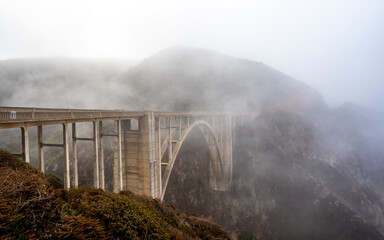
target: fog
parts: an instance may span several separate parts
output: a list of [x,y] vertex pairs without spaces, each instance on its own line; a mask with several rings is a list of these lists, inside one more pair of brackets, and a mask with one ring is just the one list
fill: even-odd
[[[383,159],[384,121],[384,0],[371,0],[307,1],[303,0],[209,1],[117,1],[0,0],[0,106],[181,111],[236,111],[257,113],[255,118],[233,128],[233,183],[229,191],[219,193],[197,185],[184,185],[180,179],[200,180],[209,162],[207,148],[198,134],[188,140],[191,144],[181,149],[179,164],[173,171],[175,192],[169,191],[169,197],[190,211],[195,207],[208,217],[239,234],[260,232],[258,239],[308,239],[315,235],[320,239],[336,239],[327,234],[361,233],[355,239],[381,239],[384,229],[384,163]],[[78,146],[81,184],[92,184],[93,158],[91,142]],[[18,129],[0,131],[0,146],[15,153],[20,149],[20,138]],[[106,165],[111,190],[113,159],[113,138],[106,141]],[[31,131],[31,164],[37,166],[36,126]],[[61,141],[61,126],[54,126],[45,130],[45,140],[55,139]],[[62,176],[63,161],[48,163],[47,172]],[[79,126],[79,135],[90,136],[90,122]],[[59,159],[61,152],[52,149],[46,151],[47,160]],[[104,130],[112,132],[113,124],[104,124]],[[178,192],[187,193],[181,202]],[[380,235],[380,238],[368,238],[369,234]],[[375,229],[367,228],[366,223],[372,225]]]
[[350,0],[330,1],[208,1],[61,1],[39,0],[35,1],[5,0],[0,2],[0,59],[36,57],[112,58],[143,59],[169,46],[180,45],[214,50],[228,55],[262,62],[303,82],[319,90],[329,105],[338,106],[345,102],[352,102],[365,106],[383,109],[384,69],[384,2],[379,0],[359,1]]

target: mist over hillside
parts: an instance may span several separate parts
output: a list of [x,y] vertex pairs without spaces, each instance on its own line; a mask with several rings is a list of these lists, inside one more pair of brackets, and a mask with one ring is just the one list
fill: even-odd
[[[230,231],[235,231],[240,239],[357,239],[383,239],[383,181],[382,177],[383,165],[382,149],[377,145],[371,145],[369,150],[362,146],[355,146],[354,141],[364,141],[370,139],[359,137],[364,131],[360,126],[353,131],[346,130],[357,123],[351,113],[349,123],[343,125],[336,122],[325,128],[330,122],[321,125],[296,114],[284,112],[277,112],[260,115],[237,130],[234,149],[233,178],[229,191],[217,192],[209,188],[209,161],[208,148],[197,140],[202,139],[197,132],[181,150],[180,157],[176,160],[174,172],[171,177],[165,200],[183,211],[188,210],[212,219]],[[334,133],[325,138],[325,129]],[[336,143],[344,145],[344,150],[338,146],[329,146]],[[332,116],[332,113],[323,113],[323,118]]]
[[153,56],[143,60],[137,65],[117,61],[111,62],[76,60],[78,59],[27,59],[0,61],[0,85],[5,86],[1,90],[0,105],[17,106],[83,108],[99,108],[114,109],[118,108],[144,110],[212,110],[245,111],[286,110],[296,112],[326,108],[325,104],[320,94],[314,89],[270,67],[258,62],[226,56],[209,50],[180,47],[170,47]]
[[120,86],[115,80],[117,76],[128,70],[135,62],[121,59],[99,60],[74,59],[70,58],[31,58],[29,59],[13,59],[0,61],[0,83],[2,87],[0,89],[0,105],[5,106],[32,107],[73,108],[116,108],[120,102],[118,96],[122,94]]
[[145,60],[120,78],[129,86],[135,89],[134,95],[129,97],[126,101],[135,101],[138,105],[147,109],[176,110],[216,110],[239,111],[263,111],[267,109],[282,109],[296,111],[305,111],[311,109],[324,108],[325,104],[320,94],[308,86],[270,67],[258,62],[226,56],[209,50],[178,47],[171,47]]

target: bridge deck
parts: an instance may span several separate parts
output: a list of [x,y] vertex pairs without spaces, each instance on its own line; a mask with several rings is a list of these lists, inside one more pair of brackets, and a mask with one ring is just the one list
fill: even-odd
[[241,115],[239,114],[218,112],[175,112],[137,111],[119,110],[73,109],[34,108],[26,108],[4,107],[0,107],[0,129],[22,127],[27,126],[29,127],[42,125],[66,123],[81,122],[92,121],[126,119],[136,119],[147,114],[149,112],[153,112],[155,117],[164,116],[173,116],[177,117],[182,116],[194,116],[192,117],[210,116],[237,115]]

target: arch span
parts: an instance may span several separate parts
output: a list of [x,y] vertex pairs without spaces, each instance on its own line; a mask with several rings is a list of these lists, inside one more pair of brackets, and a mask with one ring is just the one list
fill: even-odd
[[[231,183],[232,175],[232,127],[230,115],[206,114],[199,113],[188,115],[189,114],[162,113],[146,112],[144,116],[138,118],[139,124],[136,130],[130,128],[130,124],[123,123],[122,159],[123,177],[123,189],[128,190],[140,195],[150,196],[154,198],[163,199],[175,161],[179,152],[187,137],[194,129],[198,128],[203,132],[204,139],[208,146],[211,157],[209,162],[210,168],[210,175],[209,184],[212,189],[223,191],[227,190]],[[119,156],[119,152],[115,155]]]
[[192,130],[199,128],[209,148],[211,158],[210,161],[210,185],[214,190],[219,190],[223,187],[218,186],[220,183],[220,179],[224,177],[223,162],[217,138],[210,124],[203,120],[197,120],[187,128],[185,128],[180,139],[176,143],[172,151],[172,160],[167,165],[162,178],[162,191],[160,199],[163,200],[165,195],[166,190],[168,185],[171,173],[179,152],[187,137]]

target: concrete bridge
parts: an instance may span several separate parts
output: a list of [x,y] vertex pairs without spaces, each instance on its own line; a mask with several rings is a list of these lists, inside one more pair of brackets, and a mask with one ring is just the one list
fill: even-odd
[[[59,109],[39,108],[22,108],[0,107],[0,129],[21,128],[22,150],[21,157],[29,164],[29,128],[37,126],[38,146],[38,164],[40,172],[44,172],[44,147],[59,147],[64,149],[64,189],[71,188],[70,160],[72,160],[72,187],[78,188],[77,141],[92,141],[94,148],[94,187],[105,189],[105,178],[103,137],[114,137],[114,163],[113,170],[114,192],[118,192],[122,190],[129,190],[136,194],[149,196],[163,200],[174,164],[180,149],[189,133],[195,129],[199,130],[203,133],[204,139],[209,148],[210,156],[210,185],[212,189],[223,191],[227,190],[231,183],[232,175],[232,158],[233,132],[236,126],[244,122],[244,115],[215,112],[166,112],[144,111]],[[63,140],[61,144],[43,142],[43,126],[57,124],[62,125]],[[88,138],[81,138],[76,135],[76,124],[82,122],[93,122],[93,135]],[[103,127],[103,121],[114,120],[114,131],[107,133]],[[69,141],[68,137],[70,132],[72,140],[72,157],[69,156]],[[72,130],[68,131],[70,123]]]

